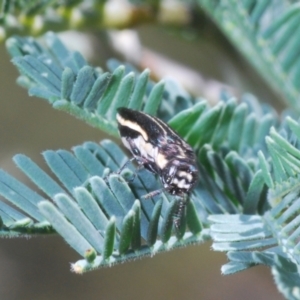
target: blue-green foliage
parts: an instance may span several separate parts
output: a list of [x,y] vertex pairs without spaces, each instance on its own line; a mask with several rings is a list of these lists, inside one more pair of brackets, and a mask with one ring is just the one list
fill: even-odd
[[248,60],[270,85],[274,90],[283,95],[285,101],[299,113],[300,111],[299,99],[300,85],[299,37],[300,15],[299,3],[297,1],[267,0],[217,0],[213,1],[209,0],[197,0],[202,9],[206,11],[227,37]]
[[[45,99],[55,108],[66,111],[113,136],[117,136],[115,114],[118,107],[125,106],[156,115],[167,122],[195,149],[199,163],[200,181],[192,193],[179,229],[174,229],[173,218],[177,203],[171,195],[163,194],[156,199],[144,200],[142,196],[160,187],[159,180],[146,171],[140,172],[133,182],[127,183],[126,179],[132,176],[135,167],[131,165],[120,175],[108,173],[119,169],[128,159],[119,147],[110,141],[103,141],[100,145],[90,142],[74,147],[72,152],[63,150],[43,152],[43,156],[54,176],[50,176],[26,156],[20,154],[14,158],[16,164],[44,194],[38,193],[27,187],[4,171],[0,170],[0,235],[14,237],[14,236],[58,233],[84,258],[73,265],[73,271],[80,273],[102,266],[111,265],[213,238],[213,249],[227,252],[229,262],[222,267],[223,274],[235,273],[258,264],[270,266],[277,286],[288,299],[299,299],[300,233],[299,164],[300,152],[300,125],[292,116],[280,119],[270,107],[259,104],[251,95],[245,95],[241,101],[224,96],[214,108],[205,101],[192,97],[175,82],[167,80],[156,84],[149,80],[149,69],[140,73],[130,65],[123,66],[118,60],[109,60],[107,72],[89,65],[79,52],[70,52],[53,33],[48,33],[41,44],[32,38],[13,37],[7,41],[7,48],[20,72],[18,83],[29,90],[29,94]],[[220,0],[197,0],[226,35],[271,85],[282,94],[295,112],[299,112],[300,71],[299,52],[300,5],[294,1]],[[21,9],[24,14],[18,25],[21,30],[45,30],[53,21],[42,15],[48,8],[46,1],[3,1],[0,22],[2,30],[8,35],[16,22],[8,22]],[[80,6],[81,0],[65,2],[65,15],[54,20],[63,23],[64,18],[68,19],[72,8],[80,9],[82,23],[87,24],[86,13]],[[91,7],[97,7],[94,21],[102,18],[101,2],[91,1]],[[43,18],[43,25],[40,29],[34,28],[36,14]],[[54,2],[52,9],[58,7]]]
[[[177,240],[171,237],[174,207],[178,203],[169,196],[164,194],[156,199],[140,201],[136,199],[160,186],[150,172],[144,171],[139,173],[134,183],[128,184],[120,175],[112,174],[105,181],[102,176],[108,166],[113,171],[117,171],[127,158],[117,145],[107,140],[100,145],[89,142],[75,148],[73,153],[61,150],[44,152],[43,155],[50,169],[55,175],[56,180],[52,179],[48,175],[26,156],[18,155],[13,159],[17,165],[47,196],[48,200],[39,195],[2,171],[0,193],[13,204],[17,205],[24,214],[18,212],[10,206],[1,203],[0,214],[3,222],[1,231],[2,235],[15,235],[24,233],[29,234],[58,232],[86,261],[74,265],[74,270],[81,272],[103,265],[108,265],[134,258],[140,255],[152,255],[157,252],[191,243],[199,242],[203,239],[198,211],[193,201],[189,202],[187,217],[192,233],[187,232]],[[124,171],[124,176],[133,171],[133,165]],[[134,254],[129,249],[134,249],[138,252]],[[163,238],[163,244],[158,238]]]
[[268,202],[270,206],[261,216],[253,215],[234,215],[226,216],[222,215],[208,216],[214,224],[210,227],[212,237],[214,241],[213,248],[220,251],[228,251],[228,258],[230,262],[223,266],[222,271],[226,274],[237,272],[258,264],[263,264],[271,267],[278,287],[288,299],[298,299],[300,277],[299,273],[300,263],[300,222],[299,213],[300,209],[299,186],[299,140],[300,124],[288,116],[285,123],[282,127],[279,134],[273,127],[270,131],[270,135],[266,137],[268,151],[266,157],[261,151],[259,155],[262,178],[268,187]]
[[119,176],[115,173],[128,159],[119,147],[110,141],[103,141],[100,145],[89,142],[73,148],[73,152],[63,150],[43,152],[44,158],[55,177],[51,177],[25,155],[18,155],[14,159],[18,167],[47,195],[46,199],[30,189],[3,171],[0,174],[0,193],[10,204],[0,202],[0,215],[2,220],[1,235],[14,236],[23,234],[58,233],[84,258],[73,265],[74,272],[82,272],[106,265],[110,265],[182,246],[212,238],[214,250],[228,251],[229,263],[223,267],[223,273],[233,273],[258,264],[266,264],[272,267],[281,290],[292,291],[293,281],[288,287],[283,275],[290,275],[297,281],[299,262],[299,225],[297,214],[299,210],[298,187],[300,125],[289,116],[283,123],[269,106],[259,104],[253,96],[245,95],[240,103],[233,98],[227,97],[211,108],[206,101],[192,98],[173,82],[153,84],[149,79],[149,70],[140,74],[132,68],[122,66],[116,61],[109,61],[110,73],[88,65],[79,53],[68,51],[55,35],[51,33],[45,36],[46,47],[31,39],[15,37],[7,41],[8,48],[21,74],[18,82],[28,89],[30,94],[43,97],[55,108],[63,109],[113,135],[117,132],[114,117],[117,107],[126,106],[158,115],[163,118],[194,148],[199,162],[200,181],[192,193],[179,229],[174,230],[173,219],[178,203],[175,198],[164,193],[155,199],[145,200],[141,197],[161,187],[159,181],[149,172],[141,171],[133,182],[128,183],[126,179],[131,178],[135,166],[130,165]]
[[53,33],[47,33],[44,39],[47,47],[43,47],[33,39],[15,37],[7,40],[7,47],[10,54],[13,58],[13,62],[21,72],[18,83],[29,90],[30,95],[46,99],[54,108],[66,111],[86,121],[91,125],[106,131],[111,134],[117,136],[116,127],[114,123],[117,107],[127,106],[134,109],[143,110],[147,113],[155,114],[163,99],[163,104],[160,109],[161,119],[168,119],[178,111],[191,105],[195,100],[186,93],[182,96],[183,92],[180,88],[172,86],[172,81],[166,81],[170,92],[164,93],[164,82],[155,84],[149,80],[149,69],[140,74],[135,69],[120,65],[117,61],[110,61],[109,65],[112,69],[111,73],[102,71],[102,69],[89,66],[80,53],[69,51]]

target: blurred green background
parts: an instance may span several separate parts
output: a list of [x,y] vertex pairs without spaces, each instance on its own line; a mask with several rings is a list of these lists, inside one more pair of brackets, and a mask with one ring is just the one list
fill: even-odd
[[[153,299],[241,299],[246,300],[283,299],[276,289],[269,269],[261,266],[230,276],[221,276],[220,271],[221,265],[227,261],[224,253],[210,251],[210,243],[186,248],[110,268],[102,269],[82,275],[76,275],[70,272],[70,262],[74,262],[80,258],[60,237],[52,236],[26,239],[2,239],[0,249],[0,299],[37,299],[41,300],[60,299]],[[0,159],[1,167],[14,176],[29,184],[12,162],[12,156],[18,153],[24,153],[43,166],[40,152],[49,149],[68,149],[85,141],[99,141],[104,137],[102,133],[65,113],[53,110],[44,100],[28,97],[27,92],[16,85],[17,73],[6,52],[4,45],[0,45],[0,88],[1,92],[0,121]],[[185,40],[153,26],[142,26],[139,31],[143,44],[202,73],[208,78],[213,78],[233,86],[238,92],[251,91],[264,101],[271,103],[278,97],[264,85],[258,76],[211,24],[203,22],[203,29],[196,41]],[[113,55],[105,42],[101,40],[97,42],[100,62]]]

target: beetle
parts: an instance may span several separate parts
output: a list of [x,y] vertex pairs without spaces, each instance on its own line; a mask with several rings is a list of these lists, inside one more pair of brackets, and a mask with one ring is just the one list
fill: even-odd
[[[116,118],[121,139],[125,147],[130,151],[133,156],[131,160],[136,160],[140,168],[143,167],[155,174],[158,174],[164,188],[148,194],[145,198],[151,197],[164,191],[166,191],[172,195],[178,196],[182,199],[190,192],[195,185],[199,176],[199,172],[197,166],[195,153],[189,144],[188,144],[164,122],[158,118],[142,112],[123,107],[117,109],[117,113]],[[185,202],[179,203],[178,217],[180,218],[184,210]],[[179,223],[174,223],[178,227]],[[125,164],[121,169],[125,168]]]

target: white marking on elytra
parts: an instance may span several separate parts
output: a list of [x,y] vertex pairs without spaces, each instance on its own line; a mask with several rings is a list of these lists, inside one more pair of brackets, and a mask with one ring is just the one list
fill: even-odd
[[181,188],[188,189],[190,186],[190,184],[185,182],[187,181],[184,179],[180,180],[180,181],[176,178],[175,178],[172,180],[172,184],[176,185],[178,188],[183,189]]
[[[164,169],[168,162],[168,161],[165,156],[160,152],[159,151],[158,147],[154,147],[151,143],[147,143],[142,136],[138,136],[137,138],[132,140],[136,146],[139,150],[141,156],[151,161],[154,161],[156,164],[160,169]],[[127,147],[128,143],[126,144],[124,143],[125,146],[130,149],[130,147]]]
[[178,185],[178,179],[176,178],[175,177],[172,181],[172,183]]
[[186,184],[186,183],[185,179],[182,179],[182,180],[178,182],[177,186],[180,188],[188,189],[190,186],[190,184]]
[[165,155],[161,154],[163,153],[158,153],[155,160],[156,164],[161,168],[159,169],[164,169],[168,162],[170,162],[166,159]]
[[125,126],[140,133],[146,142],[148,139],[148,135],[144,129],[142,129],[142,127],[136,123],[129,120],[124,119],[119,113],[118,115],[117,113],[116,118],[119,124],[122,124],[120,125]]
[[192,175],[184,171],[179,171],[177,175],[180,177],[185,177],[188,181],[192,181],[193,177]]
[[152,161],[154,160],[154,156],[155,150],[153,149],[155,149],[151,143],[147,143],[141,135],[136,138],[132,140],[136,146],[139,150],[141,154],[141,156],[148,159]]
[[145,154],[146,152],[149,158],[153,158],[155,154],[155,148],[157,147],[152,147],[154,146],[150,143],[147,143],[144,141],[143,145],[141,145],[145,152]]

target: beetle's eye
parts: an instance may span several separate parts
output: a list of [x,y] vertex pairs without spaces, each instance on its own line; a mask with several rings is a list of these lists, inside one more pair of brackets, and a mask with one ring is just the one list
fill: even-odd
[[135,155],[140,155],[140,151],[136,148],[135,149],[134,147],[133,152]]

